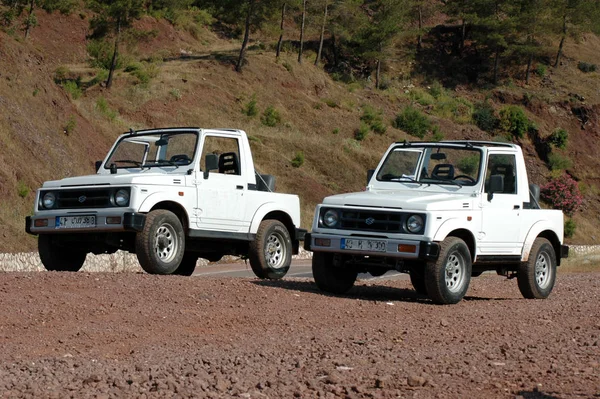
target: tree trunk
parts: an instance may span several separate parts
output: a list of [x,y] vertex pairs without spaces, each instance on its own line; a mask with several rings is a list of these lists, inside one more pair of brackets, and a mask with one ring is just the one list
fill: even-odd
[[335,34],[332,34],[331,36],[333,60],[334,60],[334,67],[338,68],[338,56],[337,51],[336,38]]
[[318,52],[315,61],[314,65],[317,67],[321,59],[324,37],[325,30],[327,19],[328,9],[328,5],[326,0],[325,4],[323,21],[320,36]]
[[306,11],[306,6],[307,0],[303,0],[303,7],[301,24],[300,35],[299,53],[298,56],[298,63],[302,63],[303,48],[304,32],[305,23]]
[[496,49],[494,65],[494,70],[493,83],[496,84],[498,83],[499,63],[500,57],[500,49],[498,48]]
[[379,58],[377,61],[376,72],[376,76],[375,85],[376,89],[379,89],[380,87],[380,77],[381,65],[381,61]]
[[423,23],[422,12],[421,4],[418,7],[418,27],[417,48],[417,52],[420,52],[422,48],[422,27]]
[[466,22],[463,18],[462,23],[461,30],[461,34],[460,51],[462,52],[464,48],[465,44],[466,36]]
[[528,84],[529,84],[530,72],[532,63],[533,55],[534,54],[530,54],[528,60],[526,72],[525,83]]
[[35,2],[35,0],[31,0],[30,4],[29,13],[27,20],[25,34],[25,39],[27,39],[29,35],[31,27],[31,24],[32,18]]
[[561,41],[560,42],[558,51],[554,65],[555,68],[558,67],[562,54],[563,48],[567,33],[567,28],[566,24],[567,18],[566,14],[564,15],[563,16],[563,25]]
[[254,0],[248,0],[248,10],[245,23],[245,30],[244,37],[241,50],[240,51],[238,61],[235,68],[237,72],[241,72],[243,65],[246,50],[249,39],[250,27],[250,22],[254,4]]
[[117,21],[117,32],[115,40],[115,46],[110,68],[108,77],[106,83],[106,89],[110,89],[112,85],[113,77],[117,64],[118,54],[118,48],[120,39],[121,27],[121,18],[119,17]]
[[281,18],[280,30],[280,34],[277,46],[276,53],[277,60],[280,56],[284,31],[284,21],[286,8],[286,4],[285,1],[282,5]]

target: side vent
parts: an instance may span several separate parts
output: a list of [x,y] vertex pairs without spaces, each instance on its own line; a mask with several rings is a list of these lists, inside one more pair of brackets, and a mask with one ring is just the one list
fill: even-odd
[[181,184],[181,179],[174,179],[173,182],[175,184]]
[[463,203],[463,209],[466,209],[470,207],[470,204],[468,203]]

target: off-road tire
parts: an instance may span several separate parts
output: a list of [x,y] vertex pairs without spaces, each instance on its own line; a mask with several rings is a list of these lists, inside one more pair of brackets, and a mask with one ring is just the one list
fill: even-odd
[[557,263],[555,251],[551,243],[546,238],[538,237],[534,242],[527,262],[522,262],[518,268],[517,278],[519,289],[524,298],[533,299],[544,299],[549,296],[555,284]]
[[344,294],[352,288],[356,280],[358,273],[354,268],[334,265],[334,255],[328,253],[314,252],[312,260],[312,269],[313,277],[318,288],[323,291],[335,294]]
[[182,224],[174,213],[167,210],[154,210],[148,214],[142,231],[137,233],[136,238],[136,254],[139,262],[144,271],[150,274],[155,274],[166,275],[173,274],[178,268],[184,255],[185,247],[185,239]]
[[411,267],[409,272],[410,280],[413,287],[416,292],[421,295],[427,295],[427,290],[425,282],[425,264],[416,264]]
[[87,255],[87,253],[83,251],[79,251],[75,249],[63,247],[55,245],[52,235],[42,235],[44,234],[38,236],[38,250],[40,258],[46,270],[51,271],[59,271],[76,272],[80,270],[84,263]]
[[448,237],[440,244],[440,253],[437,261],[427,262],[425,269],[425,284],[428,296],[437,304],[455,304],[462,300],[468,289],[472,271],[472,264],[471,255],[469,249],[463,240],[457,237]]
[[191,276],[195,270],[197,262],[199,257],[197,253],[189,252],[185,252],[183,257],[178,267],[172,274],[176,275],[185,276]]
[[290,234],[284,224],[277,220],[268,219],[261,222],[254,240],[250,243],[248,255],[251,267],[256,276],[263,279],[269,279],[273,280],[283,278],[287,273],[290,267],[291,263],[293,248]]

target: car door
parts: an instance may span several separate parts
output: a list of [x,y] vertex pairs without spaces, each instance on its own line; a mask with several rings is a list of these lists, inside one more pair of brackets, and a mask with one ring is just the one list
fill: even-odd
[[[247,171],[243,170],[238,137],[225,137],[214,135],[205,135],[203,140],[201,157],[201,170],[195,181],[197,189],[197,204],[196,214],[197,228],[204,230],[209,230],[239,232],[247,231],[248,223],[244,221],[247,187],[245,183]],[[216,170],[212,170],[205,174],[206,166],[206,154],[213,154],[218,156],[220,167]]]
[[[478,247],[481,255],[520,255],[521,249],[519,242],[521,225],[520,216],[522,209],[522,203],[518,194],[516,156],[512,154],[490,151],[486,168],[484,194],[481,198],[482,218],[481,230],[478,235]],[[501,175],[504,183],[502,192],[494,193],[492,197],[488,196],[490,179],[491,175]]]

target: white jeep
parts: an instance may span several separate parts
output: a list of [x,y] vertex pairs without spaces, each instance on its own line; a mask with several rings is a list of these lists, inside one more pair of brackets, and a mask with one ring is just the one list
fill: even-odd
[[141,266],[147,273],[192,275],[199,256],[216,262],[225,254],[248,256],[253,272],[260,278],[278,279],[286,274],[290,266],[292,254],[297,252],[306,230],[300,229],[300,207],[298,195],[274,193],[274,176],[258,174],[255,170],[247,135],[240,130],[187,128],[171,128],[129,132],[119,137],[105,159],[96,163],[97,174],[46,182],[37,192],[34,215],[26,220],[27,233],[38,235],[39,254],[46,270],[79,271],[88,254],[113,253],[120,249],[136,253]]
[[539,209],[539,186],[529,184],[523,155],[520,146],[505,143],[465,141],[447,141],[426,143],[395,143],[391,145],[374,171],[369,171],[366,192],[330,196],[317,206],[311,233],[306,237],[305,248],[314,252],[312,264],[314,279],[320,290],[339,294],[347,292],[354,284],[358,273],[365,272],[377,276],[391,270],[409,273],[412,284],[417,292],[429,296],[435,303],[450,304],[459,302],[467,291],[471,279],[490,269],[508,277],[516,277],[521,294],[527,298],[546,298],[553,288],[560,259],[568,255],[568,247],[563,245],[563,215],[561,211]]

